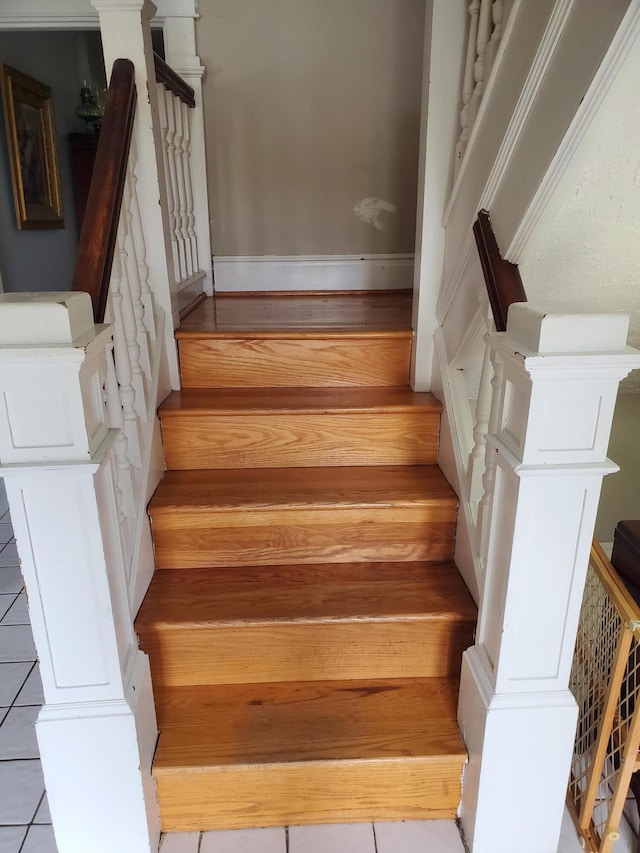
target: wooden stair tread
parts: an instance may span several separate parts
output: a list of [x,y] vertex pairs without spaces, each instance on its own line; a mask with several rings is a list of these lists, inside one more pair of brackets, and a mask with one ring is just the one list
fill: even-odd
[[408,759],[429,756],[446,756],[464,761],[466,754],[456,723],[457,679],[433,678],[359,681],[227,685],[160,688],[155,692],[160,736],[154,764],[154,775],[218,765],[233,767],[247,765],[358,761],[399,758]]
[[299,468],[167,471],[150,504],[151,516],[166,514],[192,514],[201,510],[232,511],[239,510],[281,511],[285,509],[331,509],[339,507],[396,507],[435,506],[455,509],[459,503],[455,493],[438,467],[434,465],[418,466],[392,466],[325,468]]
[[137,630],[178,626],[196,630],[204,624],[233,625],[322,621],[331,623],[364,620],[423,620],[432,619],[476,622],[476,609],[453,562],[408,564],[394,563],[323,564],[314,573],[314,566],[262,566],[240,572],[233,568],[200,569],[188,572],[178,569],[156,573],[136,621]]
[[168,417],[187,413],[250,415],[257,413],[278,415],[284,413],[332,414],[331,412],[351,413],[414,412],[418,410],[439,415],[443,405],[429,392],[416,393],[407,388],[277,388],[218,389],[184,389],[172,392],[160,407],[160,417]]
[[207,299],[199,305],[185,318],[177,332],[178,339],[208,336],[219,337],[251,332],[257,337],[274,337],[294,331],[300,335],[337,332],[358,333],[379,333],[411,337],[411,293],[388,293],[348,295],[328,293],[322,295],[226,296]]

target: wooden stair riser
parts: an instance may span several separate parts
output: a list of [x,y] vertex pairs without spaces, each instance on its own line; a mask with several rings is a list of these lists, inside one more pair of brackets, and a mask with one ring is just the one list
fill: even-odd
[[154,767],[163,825],[167,831],[326,822],[454,816],[459,802],[461,778],[466,755],[455,721],[457,694],[454,679],[368,680],[157,689],[158,723],[161,732]]
[[182,383],[185,388],[303,387],[405,386],[409,380],[411,336],[357,336],[322,334],[315,337],[293,334],[289,337],[183,338],[179,342]]
[[154,771],[163,832],[177,832],[271,826],[388,820],[453,819],[456,815],[461,795],[461,782],[464,757],[443,756],[394,760],[341,761],[243,765]]
[[456,510],[449,507],[339,508],[313,510],[243,511],[172,513],[152,513],[152,518],[157,568],[191,568],[215,566],[269,565],[283,563],[299,563],[410,560],[448,560],[453,558]]
[[218,469],[374,465],[410,465],[433,464],[437,461],[439,415],[414,412],[303,413],[219,415],[183,412],[162,416],[163,441],[167,466],[172,470],[214,468]]
[[473,642],[473,625],[451,619],[426,617],[422,619],[339,622],[306,622],[260,625],[209,626],[205,624],[161,626],[140,630],[141,645],[150,657],[154,685],[166,686],[301,681],[420,677],[445,677],[458,675],[462,653]]

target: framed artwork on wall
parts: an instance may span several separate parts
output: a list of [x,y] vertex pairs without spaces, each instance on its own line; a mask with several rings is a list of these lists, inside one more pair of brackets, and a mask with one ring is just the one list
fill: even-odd
[[2,93],[17,226],[20,229],[47,229],[64,227],[50,87],[4,64],[2,70]]

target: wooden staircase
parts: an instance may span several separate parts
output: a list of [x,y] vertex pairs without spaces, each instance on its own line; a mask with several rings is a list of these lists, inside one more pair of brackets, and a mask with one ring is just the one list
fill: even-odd
[[229,297],[206,300],[187,317],[178,333],[184,390],[171,395],[160,411],[168,470],[150,505],[158,568],[135,624],[144,650],[150,655],[160,735],[154,766],[164,831],[387,819],[454,817],[459,801],[466,753],[455,722],[461,653],[471,642],[477,613],[452,561],[457,499],[436,465],[440,406],[432,396],[409,391],[410,299],[405,294],[367,296]]

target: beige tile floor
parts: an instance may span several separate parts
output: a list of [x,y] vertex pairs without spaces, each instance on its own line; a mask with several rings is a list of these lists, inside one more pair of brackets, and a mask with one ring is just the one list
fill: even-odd
[[[35,649],[29,623],[27,604],[4,491],[0,482],[0,853],[57,853],[39,757],[34,725],[43,697]],[[464,853],[464,847],[454,821],[409,822],[285,827],[268,829],[168,834],[162,837],[161,853]],[[582,849],[566,813],[558,853],[579,853]],[[631,847],[623,839],[614,847],[614,853],[629,853]],[[518,839],[514,839],[514,853],[519,850]],[[121,850],[113,853],[139,853]]]

